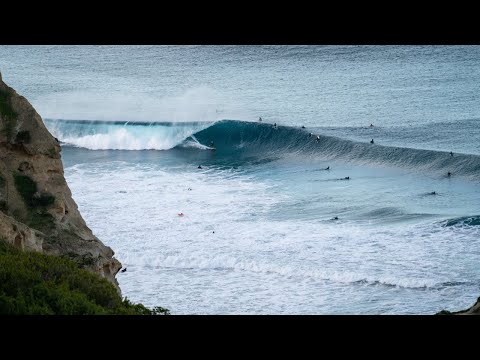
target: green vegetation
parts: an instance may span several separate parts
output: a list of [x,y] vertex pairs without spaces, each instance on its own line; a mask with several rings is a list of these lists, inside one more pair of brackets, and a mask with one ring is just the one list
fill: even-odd
[[42,194],[41,196],[37,197],[34,198],[35,207],[36,206],[38,206],[45,207],[53,204],[55,200],[55,197],[51,195],[47,194]]
[[75,253],[70,252],[65,255],[62,256],[76,263],[78,267],[82,268],[84,267],[88,267],[94,265],[94,258],[91,256],[87,254],[83,255],[79,255]]
[[55,226],[54,219],[52,215],[45,211],[30,211],[27,218],[25,222],[28,226],[41,231],[48,234],[52,230],[56,227]]
[[56,147],[52,147],[48,149],[47,154],[49,157],[54,158],[56,157],[57,153],[56,149],[54,148]]
[[37,185],[30,177],[23,175],[18,174],[14,174],[14,178],[15,184],[17,190],[24,200],[27,205],[31,207],[45,207],[53,204],[55,200],[54,196],[47,194],[43,194],[39,196],[34,196],[37,191]]
[[34,199],[34,195],[37,191],[37,185],[30,177],[18,174],[14,174],[15,186],[18,192],[22,197],[27,205],[33,206]]
[[146,315],[169,314],[169,310],[159,307],[150,309],[141,304],[134,304],[126,298],[122,300],[113,285],[97,275],[76,267],[74,262],[60,257],[44,255],[36,252],[23,252],[0,240],[0,314],[14,314],[31,315],[36,314],[79,315]]
[[16,142],[19,143],[26,143],[26,144],[30,143],[31,139],[30,132],[28,131],[21,131],[17,133],[16,138]]
[[48,206],[53,204],[55,200],[54,196],[47,194],[43,194],[39,196],[35,196],[37,189],[37,184],[30,177],[16,173],[14,175],[15,187],[25,202],[29,209],[28,216],[25,220],[26,224],[33,228],[47,233],[54,228],[54,218],[44,209]]
[[10,100],[11,95],[8,91],[0,90],[0,114],[5,122],[4,126],[3,131],[7,137],[7,140],[10,141],[13,136],[17,119],[17,115],[13,109],[11,105]]

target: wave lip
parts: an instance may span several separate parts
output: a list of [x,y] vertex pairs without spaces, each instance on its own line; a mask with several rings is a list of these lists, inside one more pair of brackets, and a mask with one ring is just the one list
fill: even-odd
[[[169,150],[181,144],[195,133],[211,125],[211,122],[183,122],[179,123],[171,122],[103,121],[77,120],[58,120],[46,119],[45,122],[50,131],[63,142],[70,145],[86,148],[92,150]],[[192,138],[189,142],[196,142]]]

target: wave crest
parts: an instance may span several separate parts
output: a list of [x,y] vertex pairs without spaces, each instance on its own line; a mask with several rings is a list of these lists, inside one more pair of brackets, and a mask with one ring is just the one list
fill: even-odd
[[443,176],[450,172],[455,176],[460,175],[475,179],[480,177],[480,155],[456,154],[452,157],[448,152],[376,145],[343,139],[336,137],[319,135],[319,141],[315,141],[317,134],[310,136],[308,130],[286,126],[275,127],[270,124],[254,122],[223,120],[216,122],[184,122],[180,123],[162,122],[151,122],[59,120],[47,120],[45,122],[54,135],[62,141],[72,145],[93,149],[136,150],[167,150],[177,147],[186,150],[210,149],[207,145],[214,141],[218,156],[233,159],[249,159],[253,164],[266,158],[275,159],[287,154],[318,159],[350,161],[359,164],[387,165],[412,169],[423,172],[433,172]]

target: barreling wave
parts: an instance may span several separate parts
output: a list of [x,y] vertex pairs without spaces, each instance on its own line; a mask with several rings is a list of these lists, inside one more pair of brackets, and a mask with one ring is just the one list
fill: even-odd
[[400,167],[435,173],[444,175],[449,172],[474,179],[480,179],[480,155],[458,154],[452,156],[447,152],[387,146],[354,141],[319,134],[319,141],[316,141],[316,133],[310,136],[309,130],[285,126],[274,127],[267,123],[225,120],[214,122],[191,122],[187,123],[151,122],[60,120],[46,120],[46,125],[64,143],[91,149],[152,150],[166,150],[174,148],[195,151],[201,149],[209,149],[210,142],[214,141],[217,157],[236,159],[249,158],[261,163],[263,159],[274,159],[288,155],[298,155],[303,158],[310,157],[332,160],[350,161],[359,164],[371,164]]

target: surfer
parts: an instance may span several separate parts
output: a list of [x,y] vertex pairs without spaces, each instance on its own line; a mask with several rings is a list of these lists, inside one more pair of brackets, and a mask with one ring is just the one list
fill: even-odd
[[127,270],[126,266],[125,268],[120,271],[123,273],[127,271]]
[[273,126],[275,129],[277,126],[277,124],[275,122]]
[[319,135],[317,135],[316,140],[318,143],[320,140],[320,139]]
[[196,168],[198,169],[202,169],[201,165],[200,165]]
[[451,172],[448,172],[447,175],[449,177],[451,177],[452,173],[451,175]]
[[339,219],[338,216],[336,216],[331,220],[338,220]]
[[327,168],[323,169],[326,170],[330,170],[330,167],[328,165]]
[[338,179],[339,180],[350,180],[350,178],[348,175],[347,177]]
[[371,128],[375,126],[371,123],[369,127]]
[[189,191],[191,191],[193,189],[189,187],[188,190]]
[[260,116],[258,121],[261,122],[262,122],[262,118]]
[[178,216],[183,217],[184,216],[183,212],[181,212],[177,214]]
[[431,195],[437,195],[436,191],[434,191],[429,194]]
[[309,133],[309,137],[310,137],[314,134],[311,133]]
[[450,154],[453,158],[453,152],[451,150]]
[[305,126],[301,125],[303,126],[300,128],[305,129]]
[[373,139],[369,142],[372,144],[374,144],[374,139]]
[[214,145],[214,141],[212,141],[214,140],[210,141],[210,147],[212,148],[216,147]]

